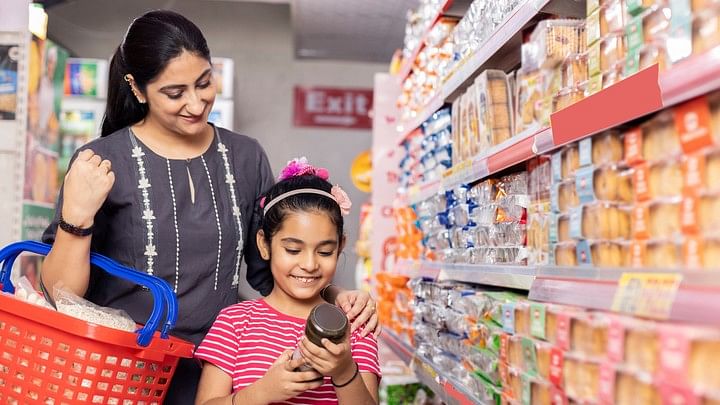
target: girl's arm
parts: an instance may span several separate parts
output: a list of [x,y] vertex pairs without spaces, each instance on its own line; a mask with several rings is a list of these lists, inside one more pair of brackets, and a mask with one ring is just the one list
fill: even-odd
[[344,375],[337,378],[333,378],[333,382],[338,399],[339,405],[374,405],[378,404],[378,380],[376,375],[372,373],[360,373],[356,372],[358,366],[354,363],[354,369],[352,369]]
[[265,404],[269,402],[261,397],[262,391],[257,389],[260,380],[237,392],[232,395],[232,378],[222,370],[211,363],[205,362],[203,369],[195,403],[197,405],[239,405]]

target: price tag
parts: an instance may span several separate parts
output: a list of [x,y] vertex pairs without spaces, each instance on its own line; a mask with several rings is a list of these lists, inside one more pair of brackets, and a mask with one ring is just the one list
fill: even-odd
[[593,164],[592,157],[592,150],[593,146],[591,137],[583,139],[579,143],[579,162],[580,166],[589,166]]
[[542,339],[545,339],[546,335],[546,312],[545,305],[540,303],[530,303],[531,325],[531,332],[532,336]]
[[682,279],[682,275],[674,273],[624,273],[619,280],[612,306],[613,311],[665,320],[669,317],[672,306]]

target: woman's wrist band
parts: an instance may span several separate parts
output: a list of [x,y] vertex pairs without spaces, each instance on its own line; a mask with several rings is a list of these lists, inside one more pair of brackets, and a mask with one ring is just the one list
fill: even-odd
[[93,232],[93,227],[86,228],[82,228],[78,226],[69,223],[65,221],[61,214],[57,225],[62,229],[62,230],[70,234],[81,237],[90,236]]
[[332,385],[336,388],[340,388],[344,387],[348,385],[355,380],[359,373],[359,366],[355,361],[356,368],[355,372],[351,378],[346,382],[342,384],[336,384],[334,380],[331,378]]

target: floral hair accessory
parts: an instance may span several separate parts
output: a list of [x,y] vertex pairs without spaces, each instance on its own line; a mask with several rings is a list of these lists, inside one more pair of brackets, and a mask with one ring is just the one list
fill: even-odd
[[279,181],[294,177],[306,175],[313,175],[327,181],[329,178],[329,173],[327,169],[315,167],[309,164],[306,157],[300,157],[289,161],[278,177]]
[[339,185],[334,185],[331,190],[331,194],[335,200],[338,204],[340,208],[342,215],[345,216],[349,215],[352,204],[351,200],[347,194]]

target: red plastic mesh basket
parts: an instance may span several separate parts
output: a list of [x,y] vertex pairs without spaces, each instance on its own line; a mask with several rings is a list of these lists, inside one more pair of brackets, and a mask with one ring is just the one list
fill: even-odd
[[[159,332],[152,333],[157,320],[147,323],[152,325],[139,333],[126,332],[94,324],[42,307],[22,301],[6,293],[0,293],[0,404],[72,404],[83,403],[106,404],[162,404],[179,359],[192,357],[194,344],[172,337],[162,338]],[[149,342],[145,347],[138,344],[145,332]]]

